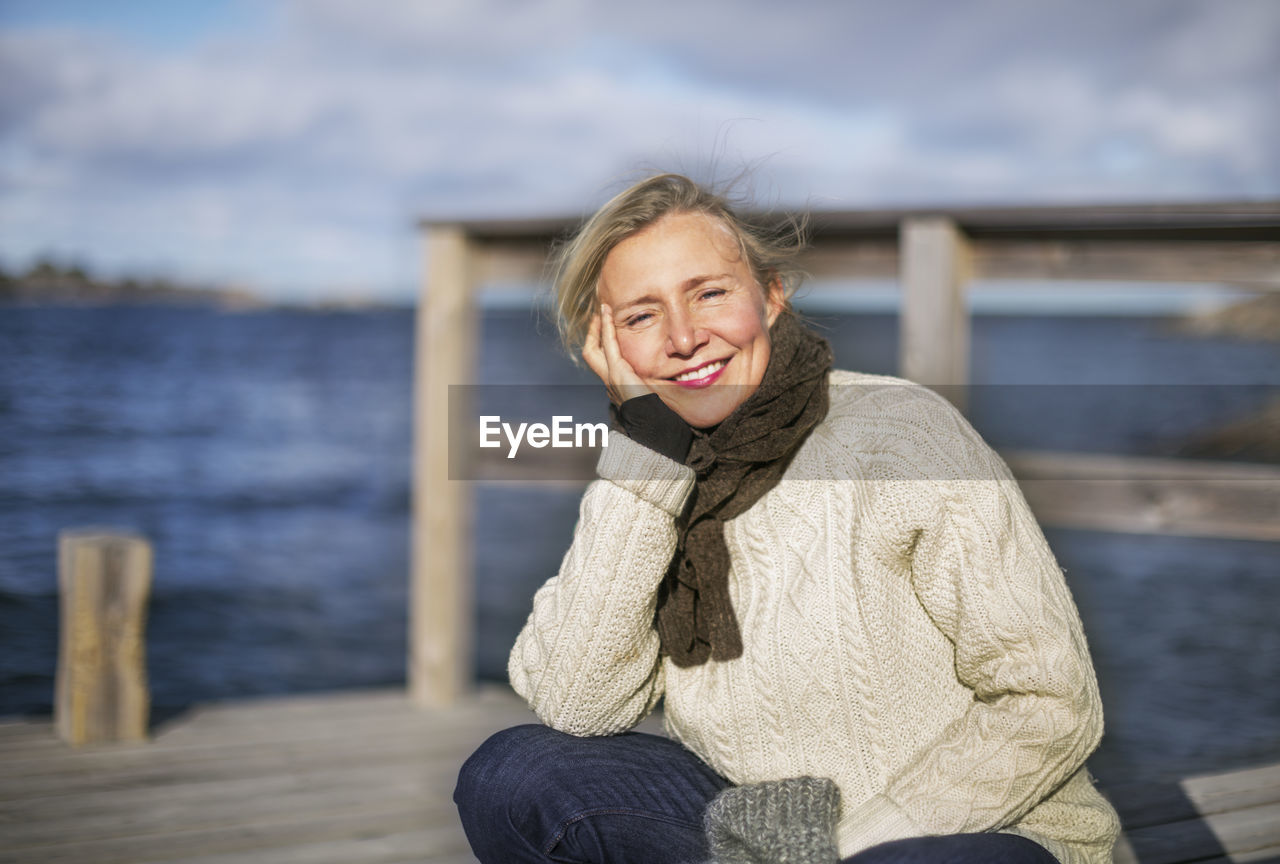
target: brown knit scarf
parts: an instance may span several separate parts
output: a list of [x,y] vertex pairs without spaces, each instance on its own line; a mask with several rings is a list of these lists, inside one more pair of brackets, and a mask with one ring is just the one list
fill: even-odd
[[709,433],[696,430],[686,463],[698,473],[689,503],[677,524],[679,535],[675,554],[658,592],[655,622],[663,650],[678,667],[696,666],[710,659],[725,661],[741,656],[744,647],[728,591],[729,553],[724,537],[724,522],[745,512],[780,480],[790,460],[810,431],[825,417],[828,409],[827,374],[834,360],[828,343],[802,326],[793,314],[785,310],[771,328],[771,355],[762,383],[744,403]]

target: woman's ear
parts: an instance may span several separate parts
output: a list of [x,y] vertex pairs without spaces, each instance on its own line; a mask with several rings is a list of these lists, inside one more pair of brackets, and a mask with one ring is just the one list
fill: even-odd
[[770,280],[765,293],[767,325],[771,327],[778,317],[787,307],[787,302],[781,279],[774,275]]

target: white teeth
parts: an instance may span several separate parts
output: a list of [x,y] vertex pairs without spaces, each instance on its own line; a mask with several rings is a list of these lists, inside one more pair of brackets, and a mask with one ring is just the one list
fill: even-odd
[[678,382],[689,382],[703,379],[717,372],[725,366],[725,361],[717,361],[695,370],[676,376],[674,380]]

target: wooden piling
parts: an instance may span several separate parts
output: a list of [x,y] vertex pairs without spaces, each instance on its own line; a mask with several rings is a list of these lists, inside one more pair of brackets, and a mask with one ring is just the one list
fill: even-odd
[[55,687],[55,726],[59,736],[72,745],[143,740],[147,737],[150,701],[145,664],[145,618],[152,577],[153,554],[149,542],[138,536],[93,530],[67,530],[59,535],[60,644]]
[[450,478],[449,442],[451,425],[462,424],[470,414],[468,385],[474,383],[476,316],[473,297],[474,266],[470,244],[463,229],[454,225],[433,225],[427,230],[425,279],[417,313],[415,376],[414,462],[408,675],[410,697],[415,704],[438,707],[452,704],[472,683],[471,497],[467,481]]
[[903,220],[901,227],[900,281],[902,294],[900,330],[900,375],[938,390],[963,411],[967,402],[965,390],[969,375],[970,323],[965,293],[971,269],[971,255],[966,239],[954,222],[946,217],[918,217]]

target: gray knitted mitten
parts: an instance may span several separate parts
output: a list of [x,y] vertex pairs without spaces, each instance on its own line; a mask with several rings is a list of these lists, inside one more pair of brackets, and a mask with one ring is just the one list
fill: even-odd
[[712,801],[705,814],[704,823],[712,855],[712,864],[837,864],[838,856],[833,834],[839,814],[840,791],[833,780],[806,776],[727,788]]

